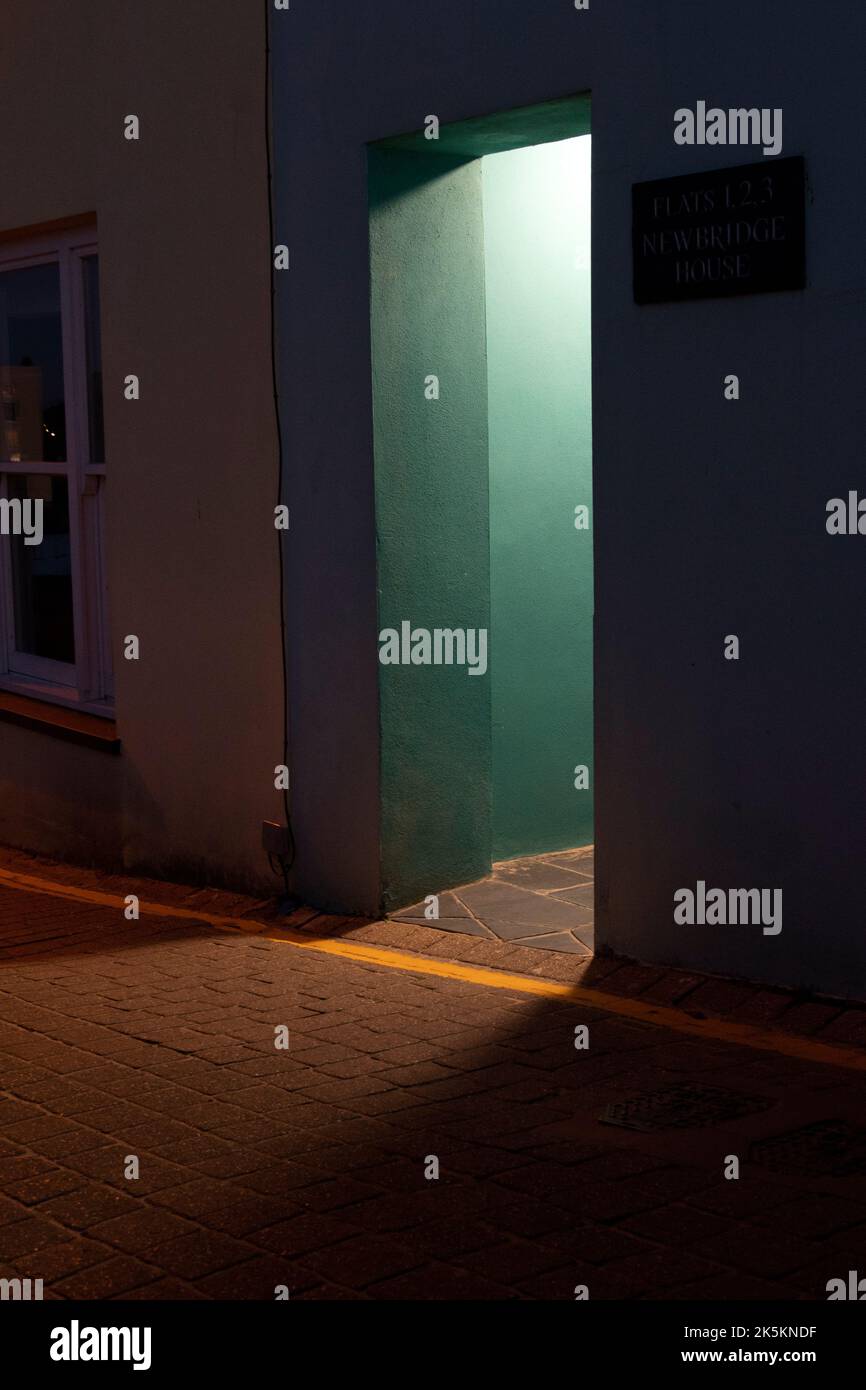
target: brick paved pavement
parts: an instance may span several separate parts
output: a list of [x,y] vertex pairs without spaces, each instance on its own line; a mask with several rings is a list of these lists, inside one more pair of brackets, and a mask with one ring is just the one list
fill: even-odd
[[[60,1299],[271,1299],[278,1284],[300,1299],[572,1299],[579,1283],[595,1298],[821,1299],[828,1279],[866,1268],[866,1157],[858,1149],[866,1123],[866,1072],[686,1034],[609,1010],[360,963],[164,915],[127,923],[119,909],[0,888],[0,1278],[43,1278],[47,1296]],[[293,924],[416,951],[588,984],[617,998],[679,1004],[702,1018],[727,1018],[853,1049],[866,1040],[864,1011],[669,971],[554,955],[397,924],[358,925],[297,914]],[[682,1085],[699,1085],[765,1103],[751,1114],[697,1128],[641,1132],[599,1122],[608,1104]],[[2,865],[65,882],[218,912],[266,917],[262,906],[224,895],[100,877],[7,854]],[[743,1162],[740,1181],[723,1180],[724,1160],[735,1153]],[[574,1029],[589,1025],[590,1050],[574,1050]],[[290,1050],[276,1050],[274,1029],[290,1028]],[[425,1180],[425,1159],[439,1157],[440,1180]],[[129,1155],[140,1159],[138,1180],[123,1176]],[[784,1149],[754,1145],[793,1132]]]

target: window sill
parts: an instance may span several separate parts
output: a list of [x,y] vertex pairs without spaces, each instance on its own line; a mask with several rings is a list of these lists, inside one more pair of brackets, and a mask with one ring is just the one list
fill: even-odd
[[95,715],[0,689],[0,722],[11,723],[69,741],[115,754],[119,753],[121,745],[114,719]]

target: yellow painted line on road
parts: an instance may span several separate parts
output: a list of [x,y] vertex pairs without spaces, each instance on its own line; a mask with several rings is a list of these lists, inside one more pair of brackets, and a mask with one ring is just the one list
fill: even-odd
[[[197,922],[222,929],[250,934],[281,944],[366,965],[424,975],[577,1004],[684,1034],[785,1056],[805,1062],[825,1064],[857,1071],[866,1071],[866,1051],[722,1019],[697,1018],[680,1010],[584,987],[453,961],[447,961],[386,947],[340,939],[311,937],[287,928],[275,928],[273,924],[138,899],[140,915]],[[126,897],[56,882],[0,869],[0,886],[116,909],[126,907]]]

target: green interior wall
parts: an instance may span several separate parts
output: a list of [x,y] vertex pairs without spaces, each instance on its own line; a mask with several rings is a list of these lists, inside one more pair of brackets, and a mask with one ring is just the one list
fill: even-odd
[[[482,161],[486,280],[487,372],[490,467],[492,775],[492,855],[499,859],[590,843],[593,837],[592,656],[593,575],[592,530],[575,530],[575,506],[591,504],[590,143],[589,137],[497,154]],[[590,768],[589,790],[575,790],[574,767]]]
[[[591,794],[574,792],[570,768],[591,761],[591,540],[573,529],[574,506],[589,501],[589,436],[588,169],[586,201],[519,166],[547,207],[534,205],[489,155],[569,139],[589,131],[589,97],[583,96],[443,127],[439,143],[415,133],[368,147],[374,450],[380,629],[412,626],[489,629],[489,675],[469,678],[465,667],[380,666],[381,900],[386,911],[488,873],[491,858],[585,842],[591,838]],[[518,373],[531,371],[532,393],[523,392],[523,415],[508,398]],[[534,241],[542,224],[556,264],[550,267]],[[425,400],[425,380],[433,374],[440,379],[440,400]],[[532,710],[540,723],[531,738],[518,725]],[[488,427],[488,341],[492,344],[491,413]],[[523,420],[526,411],[539,428],[543,449]],[[585,275],[574,275],[585,237]],[[528,656],[535,670],[513,669]],[[515,244],[509,249],[508,219],[512,219]],[[500,614],[491,616],[491,586]],[[485,239],[485,201],[491,226]],[[532,305],[540,287],[543,305]]]
[[[399,628],[404,619],[423,629],[490,627],[487,392],[481,164],[477,161],[375,149],[369,153],[374,446],[379,574],[379,629]],[[465,667],[380,666],[381,784],[381,865],[384,907],[403,905],[451,884],[483,876],[490,863],[490,678],[469,676]],[[433,374],[440,378],[440,400],[425,400],[425,380]]]

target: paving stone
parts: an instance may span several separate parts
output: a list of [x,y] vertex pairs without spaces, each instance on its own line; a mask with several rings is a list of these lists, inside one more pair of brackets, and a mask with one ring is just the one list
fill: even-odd
[[72,1192],[81,1187],[83,1183],[81,1175],[59,1169],[5,1185],[6,1194],[26,1206],[35,1206],[57,1196]]
[[274,1256],[258,1257],[250,1261],[208,1276],[199,1281],[198,1287],[209,1297],[223,1301],[276,1301],[276,1289],[287,1288],[290,1301],[319,1284],[319,1275],[296,1262],[280,1259]]
[[205,1301],[209,1295],[171,1278],[164,1278],[129,1292],[114,1295],[114,1300],[127,1301],[165,1301],[172,1302],[195,1301]]
[[848,1199],[843,1202],[835,1195],[814,1193],[808,1196],[800,1195],[785,1205],[775,1206],[769,1211],[752,1213],[751,1220],[755,1225],[768,1226],[779,1232],[792,1232],[808,1239],[820,1239],[846,1232],[862,1242],[866,1251],[866,1205],[861,1201]]
[[4,1131],[7,1139],[29,1147],[40,1139],[52,1139],[75,1130],[75,1123],[66,1117],[41,1115],[37,1118],[20,1121],[7,1126]]
[[67,1277],[76,1272],[105,1262],[117,1253],[109,1247],[88,1239],[76,1238],[43,1247],[28,1256],[17,1258],[16,1265],[22,1277],[42,1278],[47,1286]]
[[648,1249],[604,1266],[603,1273],[615,1279],[624,1290],[629,1290],[622,1296],[631,1298],[650,1295],[663,1296],[665,1290],[686,1282],[715,1276],[723,1272],[711,1259],[703,1258],[703,1252],[666,1247],[659,1249]]
[[27,1219],[31,1214],[28,1208],[20,1203],[5,1196],[0,1196],[0,1226]]
[[567,861],[561,861],[557,864],[551,860],[529,858],[494,865],[492,877],[496,880],[510,883],[537,892],[574,889],[586,885],[586,877],[566,867]]
[[94,1300],[109,1299],[154,1282],[160,1271],[153,1266],[128,1256],[118,1256],[58,1281],[53,1287],[54,1291],[71,1300]]
[[689,995],[687,1005],[689,1012],[694,1012],[713,1017],[725,1017],[732,1014],[753,997],[755,988],[747,984],[713,979],[705,981]]
[[225,1270],[234,1265],[250,1259],[256,1252],[250,1246],[218,1232],[208,1231],[196,1231],[190,1234],[178,1236],[167,1242],[149,1247],[143,1251],[143,1256],[158,1268],[188,1281],[200,1281],[207,1275]]
[[783,1284],[757,1278],[745,1273],[727,1271],[703,1277],[697,1281],[666,1288],[663,1292],[666,1298],[687,1301],[706,1301],[714,1303],[734,1301],[778,1301],[792,1298],[792,1294],[789,1287]]
[[861,1007],[851,1007],[840,1014],[822,1029],[820,1036],[820,1041],[847,1043],[861,1047],[866,1046],[866,1011]]
[[765,1229],[737,1225],[718,1235],[706,1238],[701,1243],[701,1255],[720,1264],[741,1268],[750,1274],[766,1278],[773,1278],[795,1273],[799,1269],[815,1260],[820,1250],[815,1244],[790,1235],[781,1238]]
[[88,1228],[88,1235],[94,1239],[132,1253],[147,1250],[151,1247],[182,1235],[190,1233],[196,1229],[192,1224],[163,1209],[145,1207],[137,1211],[112,1218]]
[[358,1233],[358,1227],[349,1221],[326,1214],[315,1213],[302,1215],[259,1230],[250,1235],[250,1239],[255,1245],[263,1247],[277,1254],[289,1257],[302,1256],[311,1251],[344,1241]]
[[594,854],[592,845],[583,848],[541,855],[545,862],[550,863],[584,873],[590,877],[594,877]]
[[[591,953],[591,947],[578,937],[575,929],[571,931],[566,931],[545,935],[536,934],[530,938],[534,947],[575,954],[585,956]],[[526,939],[518,938],[519,944],[524,944]]]
[[559,1267],[534,1276],[524,1281],[519,1287],[523,1296],[544,1301],[575,1301],[575,1291],[580,1285],[588,1289],[590,1299],[594,1301],[603,1298],[617,1298],[623,1296],[623,1286],[605,1276],[604,1271],[578,1262],[568,1262]]
[[417,1269],[374,1284],[367,1289],[367,1297],[379,1300],[466,1301],[498,1301],[519,1296],[501,1284],[493,1282],[471,1271],[436,1262],[421,1269]]
[[138,1202],[131,1192],[123,1192],[103,1185],[87,1184],[74,1191],[46,1201],[40,1209],[41,1214],[73,1230],[84,1230],[103,1221],[125,1214],[133,1213],[139,1209]]
[[56,1227],[37,1217],[32,1216],[0,1227],[0,1261],[16,1261],[37,1251],[57,1243],[59,1233]]
[[578,922],[584,927],[593,925],[595,910],[595,887],[592,881],[584,880],[571,888],[557,891],[548,895],[552,901],[566,903],[575,909],[575,914]]
[[540,936],[569,930],[580,923],[579,915],[571,905],[532,893],[500,881],[486,882],[461,890],[461,896],[474,915],[501,939],[510,940],[536,935]]
[[[439,918],[433,923],[443,929],[441,924],[445,920],[452,919],[472,922],[471,915],[465,905],[452,893],[447,892],[438,894],[438,908]],[[426,902],[420,902],[399,911],[393,914],[396,921],[409,920],[419,922],[425,925],[430,925],[430,919],[426,917],[427,906]]]
[[302,1212],[304,1208],[292,1202],[264,1197],[248,1197],[234,1202],[230,1205],[205,1212],[198,1219],[203,1226],[241,1239],[252,1233]]
[[563,1225],[573,1225],[572,1221],[564,1222],[562,1208],[548,1202],[527,1198],[520,1199],[516,1195],[507,1201],[504,1192],[498,1201],[491,1198],[487,1204],[486,1215],[500,1230],[529,1238],[540,1238],[563,1229]]
[[[597,1117],[610,1102],[671,1085],[712,1086],[783,1097],[788,1110],[772,1132],[822,1122],[850,1124],[866,1107],[866,1090],[855,1071],[669,1030],[576,1003],[298,951],[283,943],[152,917],[120,925],[113,910],[52,898],[46,934],[44,897],[0,887],[0,1054],[6,1094],[0,1098],[0,1265],[25,1277],[44,1277],[56,1299],[271,1299],[280,1273],[299,1299],[574,1299],[574,1284],[588,1282],[592,1298],[810,1298],[862,1258],[865,1205],[856,1179],[834,1179],[825,1192],[813,1175],[746,1173],[739,1183],[724,1183],[700,1133],[676,1133],[613,1144]],[[755,1021],[851,1046],[862,1036],[866,1012],[756,987],[457,933],[413,923],[342,924],[340,934],[427,955],[594,987],[607,994]],[[267,919],[267,904],[151,883],[139,895],[172,903],[198,902]],[[500,881],[494,888],[558,910],[579,910],[564,894],[593,892],[588,878],[583,888],[531,890]],[[546,855],[535,882],[561,881],[551,870],[591,871],[590,859]],[[93,886],[93,874],[39,863],[29,872]],[[592,1049],[575,1063],[572,1031],[582,1021],[591,1025]],[[274,1020],[291,1027],[291,1053],[273,1056]],[[129,1152],[142,1158],[142,1179],[127,1183],[122,1167]],[[440,1180],[424,1180],[427,1155],[440,1158]],[[137,879],[117,878],[117,892],[136,891]],[[330,929],[310,914],[312,930]]]
[[561,1266],[562,1256],[558,1250],[526,1241],[511,1240],[494,1245],[460,1257],[460,1265],[487,1279],[505,1285],[510,1288],[530,1277]]
[[768,1212],[784,1205],[791,1199],[792,1189],[780,1183],[775,1183],[751,1176],[734,1181],[725,1181],[696,1192],[686,1198],[687,1202],[702,1210],[734,1221],[748,1219],[757,1214]]
[[723,1233],[728,1227],[723,1219],[684,1204],[673,1203],[653,1210],[645,1210],[629,1217],[623,1223],[624,1229],[638,1236],[667,1245],[682,1246],[697,1245],[711,1236]]
[[815,1035],[821,1032],[839,1016],[841,1011],[839,1006],[813,1002],[802,1002],[783,1012],[776,1021],[776,1026],[785,1031],[807,1036]]
[[558,1228],[545,1234],[540,1241],[544,1247],[556,1253],[558,1263],[561,1264],[563,1256],[567,1255],[582,1264],[602,1265],[647,1251],[650,1247],[646,1241],[617,1226],[585,1221],[570,1228]]
[[416,1269],[422,1262],[422,1257],[408,1245],[379,1236],[362,1236],[319,1250],[307,1252],[304,1263],[330,1280],[363,1289],[366,1285]]

